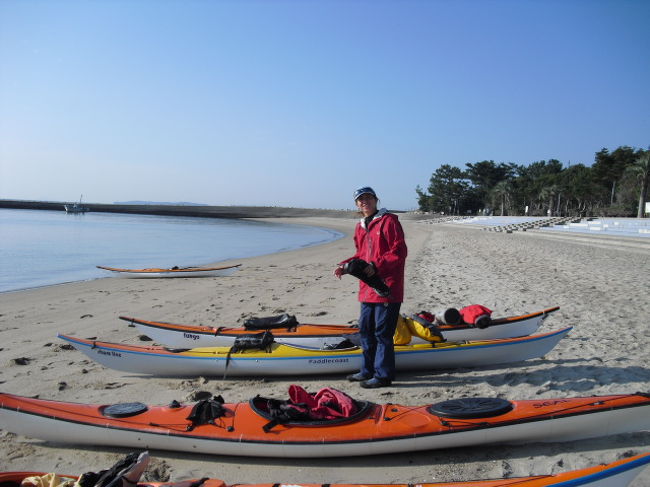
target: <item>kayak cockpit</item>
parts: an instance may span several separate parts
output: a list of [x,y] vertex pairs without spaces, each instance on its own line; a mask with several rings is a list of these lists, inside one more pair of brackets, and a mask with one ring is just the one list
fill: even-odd
[[[256,396],[249,401],[249,405],[256,414],[269,421],[263,428],[267,432],[277,425],[309,427],[332,426],[357,422],[367,417],[375,406],[373,402],[355,400],[333,389],[328,389],[335,393],[322,401],[317,397],[323,390],[316,394],[308,394],[315,399],[311,401],[299,402],[292,398],[285,400]],[[339,394],[346,396],[347,403],[343,405],[332,398]]]

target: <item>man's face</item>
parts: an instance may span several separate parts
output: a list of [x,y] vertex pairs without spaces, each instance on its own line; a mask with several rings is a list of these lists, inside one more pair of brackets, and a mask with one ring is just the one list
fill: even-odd
[[377,208],[377,201],[376,197],[371,194],[367,193],[357,198],[356,203],[357,206],[364,216],[368,216],[376,212]]

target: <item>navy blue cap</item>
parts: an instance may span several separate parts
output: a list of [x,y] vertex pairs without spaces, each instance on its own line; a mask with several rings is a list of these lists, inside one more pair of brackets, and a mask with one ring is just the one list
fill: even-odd
[[376,194],[372,188],[370,187],[364,187],[360,188],[355,191],[353,196],[355,201],[361,196],[364,194],[370,194],[377,198]]

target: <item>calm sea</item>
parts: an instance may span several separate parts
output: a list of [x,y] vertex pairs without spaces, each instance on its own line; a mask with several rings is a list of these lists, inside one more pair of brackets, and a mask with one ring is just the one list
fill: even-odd
[[227,260],[266,254],[324,243],[342,237],[341,233],[327,229],[300,225],[289,225],[241,220],[100,213],[68,214],[62,211],[0,209],[0,292],[108,276],[106,272],[96,269],[96,265],[127,268],[166,267],[201,265]]

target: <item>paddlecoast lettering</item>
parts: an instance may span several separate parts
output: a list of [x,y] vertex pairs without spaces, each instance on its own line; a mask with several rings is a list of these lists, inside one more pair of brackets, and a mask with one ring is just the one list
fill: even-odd
[[349,362],[349,358],[337,358],[329,359],[322,358],[324,359],[309,359],[308,363],[313,364],[319,364],[338,363],[345,363]]
[[200,336],[198,335],[184,332],[183,334],[184,338],[188,338],[194,340],[199,340]]
[[97,350],[97,353],[103,355],[118,357],[122,357],[121,353],[115,352],[116,351],[111,351]]

